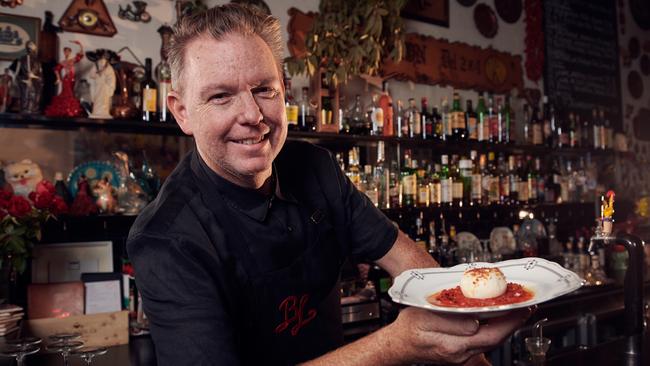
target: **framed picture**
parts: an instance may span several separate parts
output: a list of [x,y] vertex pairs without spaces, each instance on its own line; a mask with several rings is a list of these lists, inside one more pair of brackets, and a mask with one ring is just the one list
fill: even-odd
[[402,17],[445,27],[449,28],[449,0],[409,0],[402,10],[401,15]]
[[23,55],[25,51],[25,46],[27,42],[31,40],[38,45],[38,41],[41,23],[40,18],[0,13],[0,59],[5,60],[13,60]]

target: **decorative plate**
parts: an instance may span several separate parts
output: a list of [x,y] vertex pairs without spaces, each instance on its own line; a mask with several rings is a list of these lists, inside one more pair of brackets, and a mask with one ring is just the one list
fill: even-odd
[[498,28],[498,20],[494,12],[491,7],[485,4],[478,4],[474,9],[474,21],[477,28],[482,35],[487,38],[493,38],[497,34]]
[[629,71],[627,78],[628,90],[634,99],[638,99],[642,96],[644,91],[644,87],[642,79],[640,75],[637,71]]
[[490,249],[493,254],[512,254],[516,249],[516,242],[512,231],[507,227],[496,227],[491,231],[490,236],[490,240],[489,245]]
[[511,24],[516,23],[519,19],[522,13],[523,7],[522,0],[495,0],[495,7],[498,15],[506,22]]
[[[443,313],[457,313],[474,314],[484,318],[497,316],[507,311],[519,308],[523,308],[547,301],[569,293],[581,287],[585,282],[577,274],[564,268],[558,264],[541,258],[532,257],[492,263],[479,262],[463,264],[448,268],[427,268],[408,270],[396,277],[389,291],[392,300],[403,305],[408,305]],[[429,296],[442,290],[458,286],[465,270],[469,268],[479,268],[481,267],[499,268],[504,274],[507,281],[522,285],[533,292],[534,296],[531,300],[514,304],[482,307],[462,308],[443,307],[431,304],[426,300]]]
[[97,181],[106,177],[107,177],[112,186],[118,188],[120,183],[120,175],[116,168],[111,162],[105,161],[92,161],[83,163],[75,167],[70,174],[67,181],[69,191],[74,198],[78,190],[77,186],[82,175],[84,175],[88,180],[90,188],[94,187]]
[[471,251],[472,250],[476,252],[481,252],[482,250],[480,241],[473,233],[469,232],[461,232],[456,235],[456,239],[457,243],[459,249]]

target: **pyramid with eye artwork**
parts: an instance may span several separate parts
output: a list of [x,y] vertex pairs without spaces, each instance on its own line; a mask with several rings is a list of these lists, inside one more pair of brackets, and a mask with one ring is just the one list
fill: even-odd
[[101,36],[111,37],[118,32],[113,22],[103,1],[101,0],[73,0],[64,13],[58,23],[62,29],[66,31],[91,34]]

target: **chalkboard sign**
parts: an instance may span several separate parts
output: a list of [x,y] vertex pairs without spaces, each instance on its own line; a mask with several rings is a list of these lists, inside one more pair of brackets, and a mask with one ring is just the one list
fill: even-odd
[[544,81],[545,91],[552,103],[565,113],[572,111],[591,121],[592,108],[602,108],[616,130],[621,130],[622,121],[618,42],[616,12],[616,1],[608,0],[544,0],[545,76]]

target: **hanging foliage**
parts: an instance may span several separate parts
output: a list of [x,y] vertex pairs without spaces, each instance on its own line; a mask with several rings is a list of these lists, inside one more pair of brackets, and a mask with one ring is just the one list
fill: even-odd
[[383,59],[389,57],[396,62],[401,61],[404,51],[404,27],[400,12],[407,0],[373,0],[359,1],[337,0],[320,0],[319,11],[312,29],[307,35],[305,45],[307,51],[303,57],[290,57],[285,60],[289,74],[294,75],[306,72],[313,76],[319,69],[324,73],[326,79],[334,85],[347,81],[350,76],[363,74],[376,75]]

